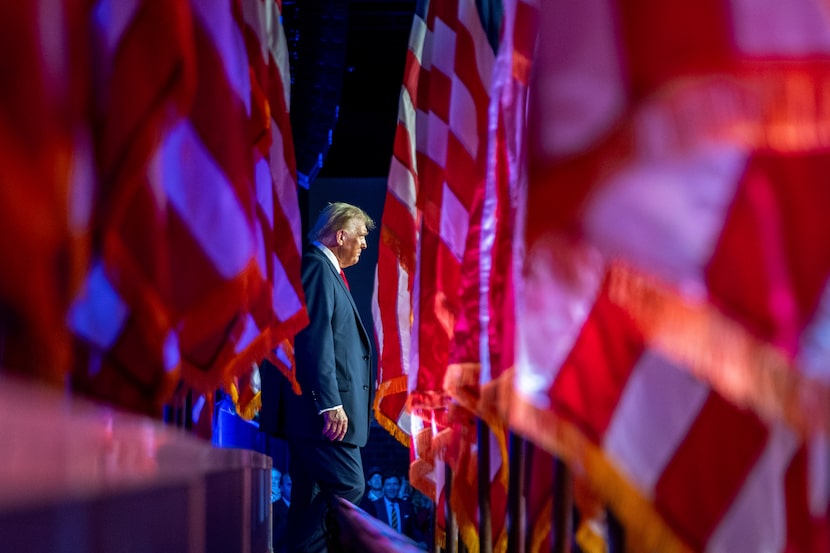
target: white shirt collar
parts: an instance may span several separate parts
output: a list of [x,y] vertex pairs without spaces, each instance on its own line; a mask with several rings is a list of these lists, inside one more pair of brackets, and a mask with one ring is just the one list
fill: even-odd
[[314,241],[312,244],[321,250],[334,266],[336,272],[340,273],[341,268],[337,259],[333,252],[325,245],[318,241]]

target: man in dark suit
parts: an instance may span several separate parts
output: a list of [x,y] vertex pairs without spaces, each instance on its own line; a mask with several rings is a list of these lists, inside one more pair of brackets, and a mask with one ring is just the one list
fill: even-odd
[[342,269],[356,264],[366,244],[366,236],[375,223],[361,208],[345,203],[333,203],[324,209],[308,236],[311,243],[302,258],[302,280],[310,322],[295,338],[296,375],[303,395],[286,394],[287,432],[293,488],[288,518],[288,551],[316,552],[327,551],[325,522],[330,503],[336,495],[357,505],[364,493],[364,476],[359,448],[367,443],[374,389],[371,340],[361,320]]
[[387,524],[394,530],[410,538],[420,545],[425,545],[424,540],[415,523],[413,508],[410,502],[399,498],[399,493],[401,486],[401,479],[397,474],[389,472],[383,475],[383,497],[372,502],[375,517]]
[[272,516],[273,520],[272,539],[274,553],[286,553],[287,516],[291,501],[292,489],[292,483],[291,476],[287,472],[281,474],[278,484],[280,494],[279,498],[272,502]]

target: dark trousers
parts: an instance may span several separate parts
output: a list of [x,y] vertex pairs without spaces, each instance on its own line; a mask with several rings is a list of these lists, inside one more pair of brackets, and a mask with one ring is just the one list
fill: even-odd
[[289,553],[323,553],[328,551],[326,521],[333,497],[341,497],[354,504],[359,502],[364,492],[365,482],[359,448],[351,445],[327,442],[293,440],[289,442],[290,472],[292,479],[292,492],[287,525],[287,543]]

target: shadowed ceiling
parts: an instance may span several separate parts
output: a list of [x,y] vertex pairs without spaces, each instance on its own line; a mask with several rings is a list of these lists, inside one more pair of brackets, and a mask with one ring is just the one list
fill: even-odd
[[385,177],[388,173],[397,118],[397,111],[409,36],[416,2],[412,0],[345,1],[341,0],[285,0],[283,4],[284,24],[288,38],[292,64],[292,117],[299,172],[312,182],[317,177]]

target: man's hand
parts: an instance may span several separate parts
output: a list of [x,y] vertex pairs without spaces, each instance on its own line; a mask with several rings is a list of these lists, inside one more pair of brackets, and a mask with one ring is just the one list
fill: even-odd
[[344,437],[348,428],[348,418],[342,406],[337,408],[323,412],[324,423],[323,428],[323,435],[331,441],[341,441]]

